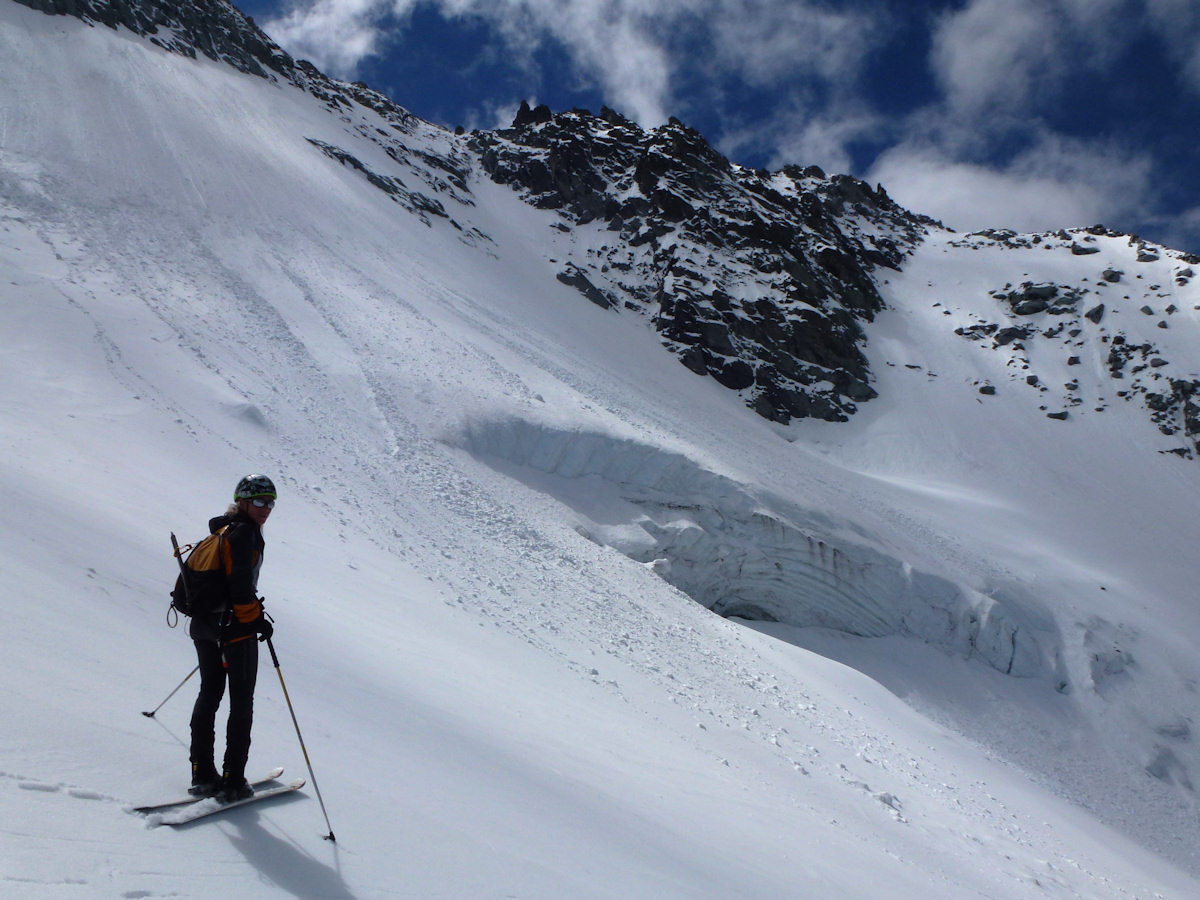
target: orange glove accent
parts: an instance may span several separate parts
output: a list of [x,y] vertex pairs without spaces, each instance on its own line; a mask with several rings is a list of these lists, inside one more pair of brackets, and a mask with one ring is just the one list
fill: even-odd
[[248,624],[256,621],[262,614],[262,607],[260,603],[257,599],[249,603],[235,604],[233,608],[234,614],[238,622],[242,624]]

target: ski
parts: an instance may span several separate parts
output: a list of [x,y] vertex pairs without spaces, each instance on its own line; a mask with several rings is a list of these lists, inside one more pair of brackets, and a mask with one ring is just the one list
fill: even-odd
[[[133,811],[139,813],[150,813],[190,805],[210,798],[191,795],[189,797],[135,807]],[[253,787],[257,788],[279,778],[284,771],[283,767],[275,767],[260,779],[250,782]]]
[[266,788],[245,798],[228,802],[223,802],[215,797],[206,798],[190,804],[168,809],[151,815],[148,820],[151,825],[182,825],[231,809],[299,790],[306,783],[302,777],[285,784]]

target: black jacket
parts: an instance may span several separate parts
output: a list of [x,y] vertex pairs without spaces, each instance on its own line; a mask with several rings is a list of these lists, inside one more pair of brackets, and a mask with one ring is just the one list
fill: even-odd
[[209,614],[193,617],[190,634],[196,640],[228,641],[256,633],[263,617],[261,604],[257,596],[257,584],[265,549],[265,543],[260,527],[243,512],[232,515],[222,515],[209,520],[210,533],[215,533],[226,526],[230,526],[224,535],[231,557],[231,568],[227,577],[227,602]]

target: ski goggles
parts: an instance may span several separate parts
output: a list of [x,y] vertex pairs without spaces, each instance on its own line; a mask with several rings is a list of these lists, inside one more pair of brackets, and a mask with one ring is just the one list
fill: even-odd
[[268,497],[256,497],[249,499],[252,505],[258,508],[265,508],[269,510],[274,508],[275,504],[275,500]]

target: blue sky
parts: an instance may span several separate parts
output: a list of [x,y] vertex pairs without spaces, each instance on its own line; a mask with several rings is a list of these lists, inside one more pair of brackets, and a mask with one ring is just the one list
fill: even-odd
[[675,116],[696,128],[734,162],[773,169],[792,162],[880,182],[900,203],[963,231],[995,226],[1037,231],[1099,223],[1200,254],[1200,0],[239,0],[234,0],[284,48],[337,77],[366,81],[418,115],[443,125],[488,128],[508,124],[522,98],[554,109],[611,107],[648,127]]

